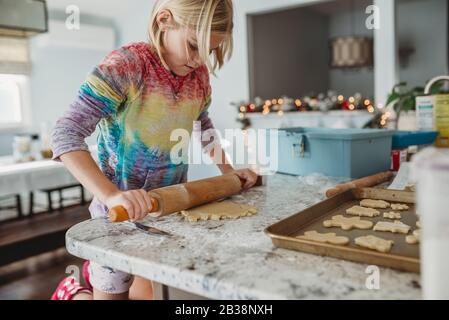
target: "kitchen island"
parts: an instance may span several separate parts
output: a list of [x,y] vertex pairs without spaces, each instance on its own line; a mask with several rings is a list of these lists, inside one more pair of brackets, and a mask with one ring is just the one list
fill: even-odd
[[379,268],[379,288],[369,285],[373,270],[366,265],[283,249],[275,248],[264,230],[268,226],[324,199],[324,192],[328,187],[337,184],[338,180],[321,176],[299,177],[276,174],[267,177],[266,185],[257,187],[232,197],[232,201],[257,207],[258,213],[254,216],[233,220],[186,222],[181,215],[175,214],[158,219],[148,218],[142,223],[173,233],[173,237],[154,236],[137,229],[130,223],[111,223],[105,219],[88,220],[72,227],[66,234],[66,249],[73,255],[155,281],[165,287],[175,288],[198,296],[215,299],[421,299],[420,278],[418,274],[397,271],[386,268]]

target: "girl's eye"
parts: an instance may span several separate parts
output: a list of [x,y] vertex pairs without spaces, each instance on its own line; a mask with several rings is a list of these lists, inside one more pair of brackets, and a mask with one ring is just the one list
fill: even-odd
[[196,46],[191,43],[189,43],[189,46],[191,50],[196,51],[198,50],[197,46]]

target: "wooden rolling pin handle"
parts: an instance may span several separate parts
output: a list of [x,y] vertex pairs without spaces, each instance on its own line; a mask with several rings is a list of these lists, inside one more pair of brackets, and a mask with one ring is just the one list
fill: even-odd
[[326,197],[329,198],[334,196],[338,194],[349,190],[353,188],[362,188],[374,186],[388,180],[393,176],[392,172],[387,171],[370,176],[359,179],[342,184],[338,185],[337,186],[326,191]]
[[[121,222],[129,220],[129,216],[127,210],[122,206],[118,206],[111,208],[108,213],[110,222]],[[158,199],[152,198],[151,199],[152,208],[150,212],[154,212],[158,210],[159,208],[159,204],[157,200]]]

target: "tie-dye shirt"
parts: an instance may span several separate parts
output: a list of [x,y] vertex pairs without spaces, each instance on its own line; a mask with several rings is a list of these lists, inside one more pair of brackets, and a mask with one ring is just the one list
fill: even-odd
[[64,153],[79,150],[88,150],[85,140],[99,125],[98,148],[99,166],[105,175],[122,190],[129,190],[142,188],[148,190],[186,181],[188,163],[175,164],[170,158],[170,150],[179,141],[170,141],[170,135],[174,129],[184,129],[191,133],[194,121],[200,121],[202,131],[213,128],[207,109],[210,104],[211,88],[209,82],[209,75],[206,65],[196,69],[186,76],[176,76],[164,67],[155,50],[147,43],[140,42],[128,45],[112,52],[89,74],[79,91],[77,99],[72,103],[68,112],[57,121],[52,137],[53,158],[57,160]]

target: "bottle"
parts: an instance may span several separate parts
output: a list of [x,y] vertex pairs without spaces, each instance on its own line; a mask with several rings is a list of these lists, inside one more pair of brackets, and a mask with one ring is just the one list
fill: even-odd
[[28,135],[15,135],[13,141],[13,154],[14,162],[17,162],[15,163],[30,161],[31,157],[31,137]]
[[52,151],[50,145],[50,135],[47,124],[48,123],[42,122],[40,126],[41,145],[40,148],[41,154],[44,159],[51,159],[52,157]]
[[32,134],[30,135],[31,143],[31,150],[30,155],[32,160],[38,160],[40,157],[40,144],[39,135],[37,134]]

